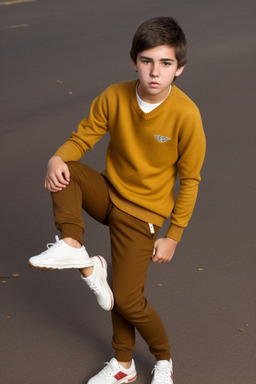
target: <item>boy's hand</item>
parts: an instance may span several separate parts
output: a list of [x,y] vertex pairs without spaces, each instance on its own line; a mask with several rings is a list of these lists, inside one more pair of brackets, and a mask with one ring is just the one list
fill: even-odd
[[67,164],[58,156],[54,156],[49,160],[45,179],[45,188],[49,190],[51,192],[56,192],[60,191],[68,185],[70,180],[70,173]]
[[166,238],[160,238],[156,240],[154,246],[155,252],[152,258],[152,261],[160,263],[165,262],[170,262],[173,257],[178,241],[176,241],[168,237],[164,237]]

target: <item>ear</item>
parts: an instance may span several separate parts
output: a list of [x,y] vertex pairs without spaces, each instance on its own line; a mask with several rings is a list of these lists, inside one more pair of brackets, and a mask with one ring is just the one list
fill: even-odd
[[175,74],[175,77],[177,77],[182,74],[183,70],[184,70],[185,66],[181,66],[183,67],[178,68]]
[[139,72],[138,71],[137,65],[132,58],[131,59],[132,65],[135,72]]

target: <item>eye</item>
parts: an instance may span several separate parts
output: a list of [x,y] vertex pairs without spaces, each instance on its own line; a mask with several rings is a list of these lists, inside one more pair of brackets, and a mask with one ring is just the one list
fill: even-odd
[[164,62],[162,62],[162,65],[165,67],[167,67],[171,65],[172,64],[168,61]]

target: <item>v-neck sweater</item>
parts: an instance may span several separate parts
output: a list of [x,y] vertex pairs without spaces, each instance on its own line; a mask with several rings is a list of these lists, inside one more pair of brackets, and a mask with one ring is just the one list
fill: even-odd
[[[170,94],[159,106],[149,113],[144,113],[139,106],[136,97],[136,80],[112,85],[100,94],[92,103],[89,116],[81,121],[76,132],[72,132],[71,136],[68,141],[59,148],[55,155],[60,156],[65,162],[78,160],[89,150],[108,132],[110,137],[106,158],[106,169],[103,173],[110,185],[110,197],[113,203],[120,209],[140,219],[154,224],[161,227],[165,219],[171,215],[170,225],[166,235],[178,241],[180,240],[183,230],[187,226],[193,211],[198,192],[198,185],[201,180],[200,173],[205,154],[205,137],[199,110],[189,97],[173,84]],[[179,191],[175,202],[174,189],[177,173],[179,173]]]

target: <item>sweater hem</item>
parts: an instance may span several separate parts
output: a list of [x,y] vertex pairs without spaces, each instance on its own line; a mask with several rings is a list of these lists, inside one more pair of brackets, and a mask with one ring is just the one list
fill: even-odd
[[[127,200],[118,194],[118,193],[110,183],[108,182],[109,191],[110,199],[115,206],[121,210],[132,216],[137,218],[145,222],[151,223],[159,227],[162,227],[163,223],[166,218],[133,203]],[[101,175],[105,176],[104,173]]]

